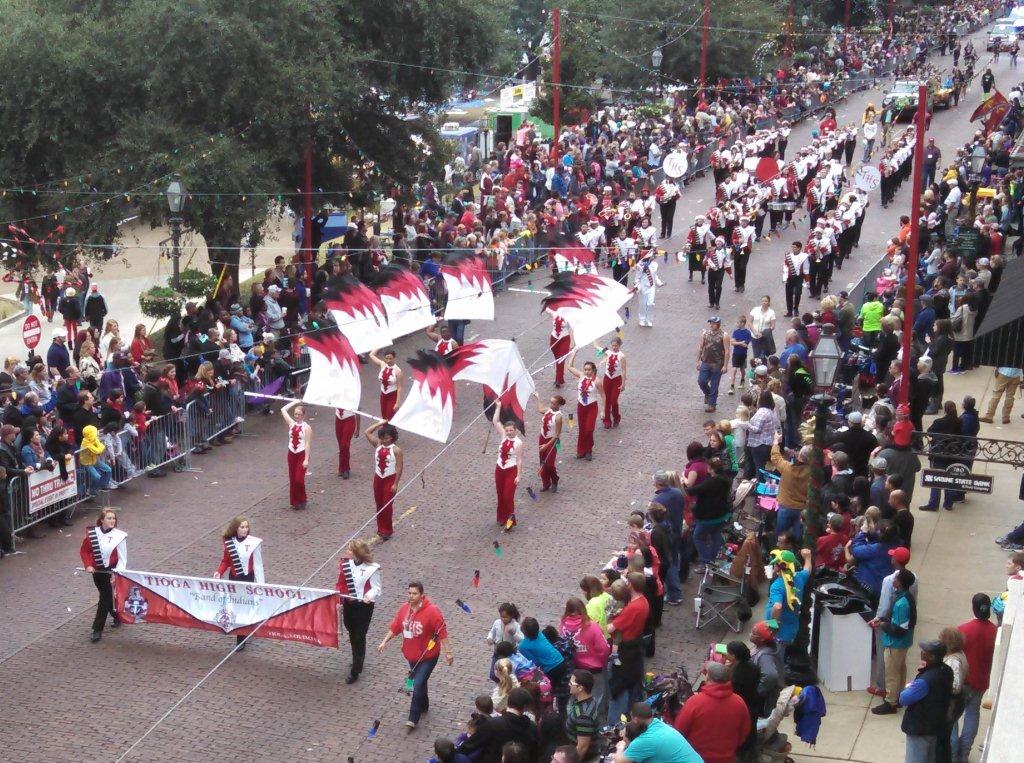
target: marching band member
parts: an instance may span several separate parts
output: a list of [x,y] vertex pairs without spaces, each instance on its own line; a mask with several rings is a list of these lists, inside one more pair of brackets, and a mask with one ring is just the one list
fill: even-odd
[[402,475],[404,462],[401,448],[396,444],[398,431],[395,427],[385,422],[378,422],[368,428],[364,433],[367,440],[374,448],[374,472],[373,489],[376,512],[377,535],[383,543],[389,540],[393,534],[393,500]]
[[803,283],[809,272],[807,255],[803,250],[803,244],[797,241],[792,243],[790,252],[785,255],[783,269],[783,281],[785,285],[785,291],[787,306],[787,312],[785,317],[792,317],[799,314],[799,305],[803,287]]
[[577,416],[579,428],[577,444],[577,459],[584,459],[591,462],[594,443],[594,433],[596,426],[599,400],[602,394],[600,386],[597,382],[597,366],[589,360],[583,364],[583,370],[576,368],[574,364],[576,352],[578,348],[574,348],[568,359],[568,371],[578,379],[577,386]]
[[659,266],[653,250],[650,250],[636,263],[633,270],[634,274],[634,284],[633,288],[638,294],[638,324],[642,327],[653,327],[656,292],[657,288],[664,285],[657,273]]
[[704,215],[698,215],[695,219],[694,225],[690,228],[687,234],[687,244],[689,279],[692,283],[694,272],[700,272],[702,285],[706,280],[702,263],[704,256],[713,244],[714,238],[711,231],[711,227]]
[[495,404],[492,424],[501,437],[498,448],[498,454],[494,474],[497,502],[496,516],[498,524],[504,527],[505,532],[511,531],[517,524],[515,513],[515,494],[520,478],[524,446],[523,440],[518,436],[518,429],[513,421],[500,422],[501,406]]
[[720,308],[722,285],[726,272],[731,272],[732,264],[729,248],[726,244],[724,237],[720,236],[715,239],[714,248],[705,256],[704,262],[707,275],[707,281],[709,304],[709,309],[716,309]]
[[541,492],[549,491],[558,493],[559,476],[556,469],[556,462],[563,422],[563,416],[561,409],[565,404],[565,398],[559,395],[555,395],[550,398],[548,408],[541,405],[539,395],[534,392],[537,402],[538,411],[541,415],[541,420],[539,436],[539,454],[540,466],[539,473],[542,483]]
[[[378,355],[376,349],[370,352],[369,357],[379,368],[378,378],[380,385],[380,405],[381,417],[386,420],[390,420],[399,404],[404,375],[402,369],[395,363],[396,353],[394,349],[390,348],[385,350],[383,359]],[[440,354],[445,355],[453,349],[437,350]],[[438,344],[443,340],[439,339]]]
[[610,348],[603,348],[595,343],[595,348],[599,349],[604,355],[603,363],[604,369],[602,378],[603,398],[603,425],[605,429],[619,426],[621,419],[618,402],[620,394],[624,390],[626,378],[626,356],[621,352],[622,340],[617,336],[610,341]]
[[350,542],[346,553],[339,561],[339,575],[336,588],[342,595],[342,616],[343,624],[350,637],[353,661],[346,683],[351,684],[357,681],[363,669],[366,649],[366,637],[373,613],[375,603],[382,591],[380,565],[374,562],[370,546],[366,541],[357,539]]
[[671,238],[677,200],[680,196],[680,189],[674,181],[666,176],[655,192],[655,199],[658,203],[661,222],[661,231],[660,236],[663,240]]
[[789,121],[783,120],[780,125],[776,144],[777,148],[778,160],[785,161],[785,155],[788,144],[788,140],[791,133],[791,129]]
[[287,460],[289,483],[290,508],[297,510],[305,509],[307,505],[307,496],[305,486],[305,476],[308,465],[311,448],[312,428],[305,420],[306,414],[305,406],[298,401],[294,401],[282,408],[281,413],[289,428]]
[[445,356],[449,354],[459,347],[459,343],[453,338],[451,327],[447,324],[443,324],[438,327],[436,331],[432,328],[427,328],[426,333],[429,338],[435,342],[435,351],[440,355]]
[[629,270],[637,252],[637,244],[634,238],[628,235],[627,229],[624,227],[619,229],[617,236],[613,241],[614,255],[612,262],[612,279],[623,284],[628,276]]
[[[250,534],[250,522],[246,517],[237,516],[230,521],[222,534],[223,553],[221,561],[213,577],[222,578],[226,572],[229,580],[261,583],[266,582],[261,551],[262,540]],[[245,636],[239,634],[236,638],[237,651],[242,651],[245,647]]]
[[565,381],[564,377],[565,361],[570,348],[570,331],[567,321],[558,315],[554,315],[552,321],[552,328],[549,337],[549,344],[551,352],[555,359],[555,388],[561,388]]
[[95,525],[88,528],[80,548],[80,555],[86,572],[92,574],[93,582],[99,593],[97,608],[93,623],[90,640],[93,644],[100,641],[108,613],[112,618],[112,627],[116,628],[120,626],[120,619],[114,608],[112,570],[124,570],[127,565],[127,533],[117,528],[117,515],[111,508],[100,509]]
[[745,290],[745,283],[746,271],[753,244],[756,238],[756,228],[750,224],[750,217],[742,216],[738,227],[733,232],[732,242],[734,253],[733,258],[735,267],[734,280],[735,291],[742,294]]
[[335,431],[338,448],[338,472],[341,477],[346,480],[350,478],[350,466],[351,444],[358,430],[358,419],[354,412],[336,408],[335,415]]
[[640,218],[640,222],[634,233],[638,238],[638,246],[642,249],[653,249],[657,238],[655,229],[648,214]]
[[604,241],[605,229],[602,225],[599,217],[591,217],[589,221],[589,227],[582,230],[577,234],[577,239],[587,248],[596,254],[599,252],[600,247]]

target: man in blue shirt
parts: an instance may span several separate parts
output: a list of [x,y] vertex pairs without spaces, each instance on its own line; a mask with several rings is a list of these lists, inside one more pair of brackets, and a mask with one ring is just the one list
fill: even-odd
[[801,343],[799,339],[799,335],[793,328],[786,332],[785,348],[779,356],[779,360],[780,368],[787,369],[788,356],[796,354],[805,365],[808,358],[808,352],[806,346]]
[[638,702],[631,708],[631,720],[644,728],[643,732],[628,743],[624,740],[619,742],[616,748],[615,763],[703,763],[702,758],[676,729],[653,716],[653,712],[650,706],[643,702]]
[[931,296],[923,295],[921,298],[921,309],[916,315],[913,326],[913,336],[916,341],[923,343],[932,336],[934,323],[936,319],[936,314]]
[[665,507],[668,522],[671,526],[670,541],[670,558],[665,561],[667,568],[665,581],[666,591],[666,603],[672,606],[680,605],[683,600],[680,575],[681,569],[684,498],[680,489],[673,486],[666,471],[660,469],[654,476],[655,493],[650,502],[651,506],[657,504]]

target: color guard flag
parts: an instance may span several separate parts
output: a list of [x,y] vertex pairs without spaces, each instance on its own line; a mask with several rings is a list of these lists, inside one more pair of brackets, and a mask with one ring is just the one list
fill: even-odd
[[431,310],[430,300],[423,282],[407,268],[399,265],[392,264],[384,267],[374,276],[374,289],[381,301],[386,313],[389,332],[392,340],[422,330],[435,324],[436,320]]
[[521,430],[523,429],[524,412],[535,389],[534,379],[527,369],[516,343],[510,340],[488,339],[466,344],[458,348],[448,356],[452,363],[454,379],[480,382],[484,387],[485,400],[493,400],[500,397],[503,415],[515,419]]
[[361,385],[359,375],[359,359],[352,345],[338,327],[329,326],[305,335],[305,343],[310,355],[310,372],[303,398],[308,403],[358,411],[361,394]]
[[350,275],[345,275],[329,284],[325,303],[340,330],[350,342],[353,350],[357,355],[391,345],[392,338],[388,325],[385,308],[380,298],[375,292]]
[[549,295],[542,300],[542,307],[553,315],[558,315],[569,323],[576,346],[584,346],[624,324],[617,311],[630,299],[632,293],[628,288],[612,279],[589,274],[566,273],[557,273],[547,288]]
[[420,350],[416,357],[408,360],[412,381],[411,385],[401,405],[391,418],[390,423],[400,429],[440,442],[446,442],[452,425],[456,392],[450,364],[447,358],[432,350],[428,351]]
[[988,117],[992,111],[1000,107],[1009,107],[1009,103],[1005,97],[996,89],[991,96],[980,104],[972,114],[969,121],[972,122]]
[[559,273],[565,271],[596,274],[596,257],[593,251],[579,243],[571,242],[563,246],[556,247],[551,250],[552,264]]
[[494,303],[491,278],[485,256],[473,253],[463,252],[449,255],[441,267],[442,276],[447,290],[447,300],[444,316],[445,320],[494,320]]

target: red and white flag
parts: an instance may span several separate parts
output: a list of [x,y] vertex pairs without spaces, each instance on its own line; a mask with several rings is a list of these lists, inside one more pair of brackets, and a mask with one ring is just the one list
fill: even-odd
[[194,577],[129,570],[113,571],[115,609],[121,621],[129,625],[158,623],[235,635],[248,635],[263,622],[255,637],[298,642],[313,646],[338,648],[338,593],[332,590]]
[[430,300],[423,282],[407,268],[393,264],[383,267],[374,277],[374,289],[380,298],[387,315],[389,333],[393,340],[435,325],[436,319],[431,310]]
[[402,404],[388,422],[398,428],[440,442],[446,442],[452,426],[456,394],[455,383],[452,377],[452,367],[447,358],[432,350],[428,351],[420,350],[416,357],[408,359],[412,382]]
[[529,374],[516,344],[512,341],[491,339],[467,344],[457,348],[445,357],[433,351],[420,351],[416,357],[409,360],[413,382],[405,399],[390,421],[394,426],[440,442],[446,442],[451,430],[456,399],[456,381],[471,381],[483,384],[485,397],[494,400],[501,392],[502,408],[522,422],[524,409],[535,389],[533,377]]
[[541,300],[543,308],[553,315],[558,315],[569,323],[576,346],[587,345],[624,324],[617,311],[630,299],[632,293],[628,288],[612,279],[594,275],[566,272],[557,274],[546,288],[549,294]]
[[448,295],[444,316],[445,320],[494,320],[494,303],[491,278],[485,256],[473,253],[456,253],[448,256],[441,269]]
[[384,305],[378,295],[351,275],[346,275],[332,282],[328,285],[325,303],[342,333],[348,338],[356,354],[361,354],[390,345],[392,341]]
[[570,242],[563,246],[553,248],[550,253],[552,260],[552,264],[558,272],[568,272],[596,273],[596,255],[592,250],[578,243]]
[[358,411],[361,395],[361,384],[359,374],[359,359],[350,342],[338,327],[331,326],[309,333],[303,339],[310,355],[310,371],[303,398],[308,403]]

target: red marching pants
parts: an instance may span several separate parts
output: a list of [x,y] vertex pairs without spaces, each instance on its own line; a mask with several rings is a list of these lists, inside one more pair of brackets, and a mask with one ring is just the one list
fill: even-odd
[[553,337],[549,335],[549,344],[553,355],[556,360],[555,367],[555,385],[563,385],[565,382],[564,373],[566,356],[570,349],[570,337],[566,335],[557,340]]
[[515,506],[516,476],[519,470],[515,468],[503,469],[496,464],[495,469],[495,483],[497,498],[497,523],[504,526],[510,518],[514,518]]
[[69,345],[73,345],[76,340],[79,324],[79,322],[74,320],[65,320],[66,341]]
[[598,406],[596,402],[588,405],[577,404],[577,418],[579,429],[577,445],[577,456],[582,457],[593,450],[594,440],[594,433],[596,425],[598,410]]
[[335,430],[339,456],[338,465],[338,472],[341,473],[350,471],[350,455],[352,438],[355,431],[358,417],[354,415],[343,419],[340,419],[335,416]]
[[289,450],[287,453],[287,459],[289,482],[290,505],[293,507],[307,503],[307,496],[305,488],[305,468],[303,464],[306,455],[304,450],[296,453]]
[[381,417],[386,420],[390,420],[394,413],[396,408],[398,393],[396,389],[394,392],[380,394],[380,403]]
[[604,395],[604,406],[603,423],[606,428],[613,424],[618,425],[621,419],[618,402],[622,385],[622,376],[612,378],[605,375],[602,380]]
[[549,489],[553,484],[557,485],[559,478],[556,468],[556,462],[557,450],[553,441],[545,450],[545,445],[549,439],[542,436],[539,439],[540,473],[543,489]]
[[393,533],[393,498],[397,475],[391,475],[387,477],[381,477],[375,474],[373,485],[374,498],[377,511],[376,518],[378,534],[384,537],[390,537]]

